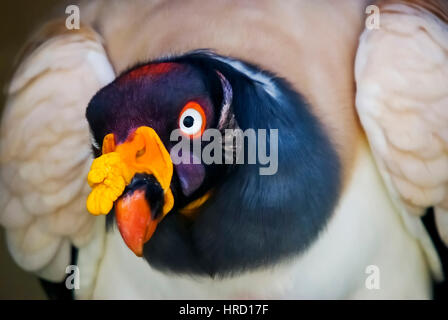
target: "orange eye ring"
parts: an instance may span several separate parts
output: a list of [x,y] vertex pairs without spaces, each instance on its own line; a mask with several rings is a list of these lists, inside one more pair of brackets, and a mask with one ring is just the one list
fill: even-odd
[[[190,101],[185,105],[181,111],[179,116],[178,123],[180,129],[183,134],[193,139],[202,136],[206,126],[206,116],[204,111],[200,104],[194,101]],[[186,127],[183,122],[186,117],[190,117],[194,120],[190,127]]]

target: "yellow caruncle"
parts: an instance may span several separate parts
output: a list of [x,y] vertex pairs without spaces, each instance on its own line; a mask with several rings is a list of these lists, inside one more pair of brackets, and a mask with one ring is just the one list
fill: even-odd
[[173,165],[168,152],[158,136],[152,128],[146,127],[139,127],[125,142],[117,146],[115,144],[115,139],[113,134],[108,134],[103,141],[103,155],[93,161],[87,180],[92,189],[87,199],[87,209],[92,215],[108,214],[113,207],[114,203],[123,193],[127,185],[129,184],[136,173],[145,173],[154,175],[164,191],[164,197],[163,216],[173,208],[174,200],[170,185],[173,172]]
[[132,176],[132,172],[126,166],[117,152],[110,152],[94,160],[87,178],[88,183],[93,189],[87,199],[87,210],[94,215],[105,214],[109,213],[113,206],[113,204],[123,192],[126,186],[131,182]]

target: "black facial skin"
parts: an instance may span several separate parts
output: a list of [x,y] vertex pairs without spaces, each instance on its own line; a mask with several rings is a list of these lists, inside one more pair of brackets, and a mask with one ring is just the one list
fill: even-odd
[[[211,120],[207,122],[207,128],[215,128],[221,112],[223,93],[217,70],[227,79],[233,89],[233,98],[231,108],[240,129],[278,129],[278,170],[275,175],[267,176],[258,175],[261,164],[225,165],[205,166],[206,176],[202,185],[190,196],[185,196],[180,189],[179,178],[174,174],[171,186],[175,199],[175,205],[158,226],[153,236],[144,246],[143,256],[153,267],[166,272],[197,274],[224,277],[260,267],[272,265],[301,253],[313,243],[325,226],[333,211],[339,197],[341,173],[340,160],[323,127],[312,113],[304,98],[291,88],[288,82],[253,65],[245,64],[248,69],[270,75],[277,91],[275,98],[270,95],[262,84],[250,78],[208,51],[197,51],[179,57],[155,61],[150,63],[172,62],[181,67],[170,70],[162,82],[153,79],[125,81],[119,79],[142,66],[137,66],[97,93],[90,103],[87,112],[87,118],[96,141],[101,142],[106,134],[112,132],[124,140],[129,129],[144,125],[153,127],[169,150],[172,145],[169,139],[170,131],[177,128],[178,113],[187,102],[196,99],[204,103]],[[212,189],[214,195],[201,207],[198,217],[193,221],[178,213],[178,209]]]

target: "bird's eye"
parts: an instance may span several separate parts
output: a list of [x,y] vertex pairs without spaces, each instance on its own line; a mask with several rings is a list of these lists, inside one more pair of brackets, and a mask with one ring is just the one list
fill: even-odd
[[181,111],[179,119],[179,128],[181,129],[182,133],[188,136],[193,138],[202,135],[206,124],[206,117],[204,112],[202,108],[198,103],[194,102],[188,102]]

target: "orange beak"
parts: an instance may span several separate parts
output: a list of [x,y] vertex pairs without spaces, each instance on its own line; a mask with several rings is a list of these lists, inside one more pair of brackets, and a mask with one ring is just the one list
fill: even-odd
[[[116,146],[114,134],[108,134],[103,140],[103,155],[93,161],[88,177],[88,181],[93,190],[87,200],[87,210],[93,214],[109,214],[115,202],[115,210],[118,228],[127,246],[138,256],[142,256],[143,246],[152,236],[158,223],[173,208],[174,200],[170,185],[173,172],[173,164],[169,154],[158,136],[152,128],[146,127],[140,127],[123,143]],[[145,173],[154,176],[163,191],[163,204],[162,213],[156,220],[152,219],[151,209],[145,194],[145,190],[140,189],[127,193],[120,198],[124,191],[125,187],[131,183],[132,179],[137,173]]]
[[153,220],[151,216],[151,209],[145,197],[145,190],[136,190],[130,195],[126,195],[118,200],[115,205],[115,211],[118,228],[126,245],[138,256],[141,257],[143,253],[143,245],[150,239],[156,228],[159,221],[159,219]]

